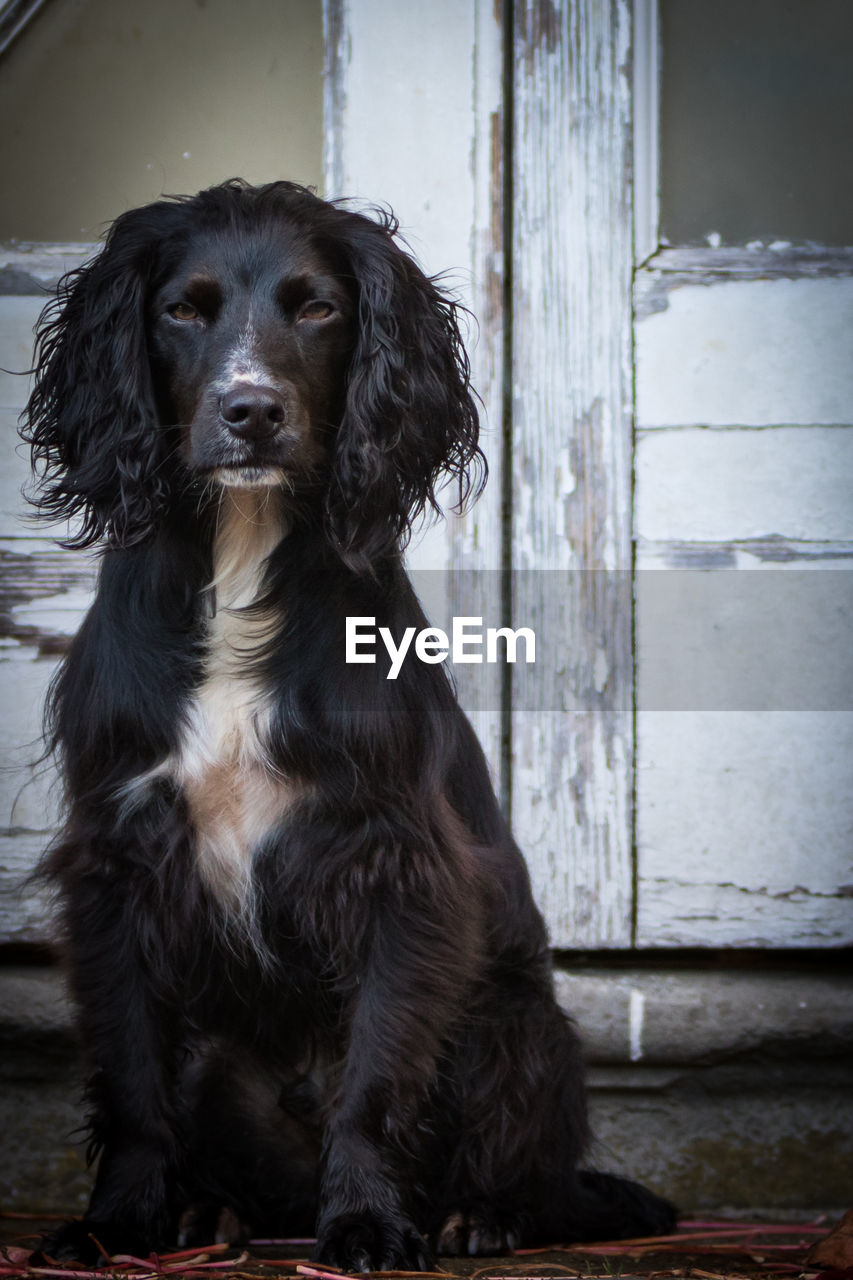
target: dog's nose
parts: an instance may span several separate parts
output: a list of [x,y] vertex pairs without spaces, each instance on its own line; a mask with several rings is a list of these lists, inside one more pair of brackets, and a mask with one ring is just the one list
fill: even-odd
[[283,397],[274,389],[266,386],[246,385],[233,388],[223,395],[220,404],[220,415],[232,435],[245,440],[268,438],[278,431],[286,416],[286,407]]

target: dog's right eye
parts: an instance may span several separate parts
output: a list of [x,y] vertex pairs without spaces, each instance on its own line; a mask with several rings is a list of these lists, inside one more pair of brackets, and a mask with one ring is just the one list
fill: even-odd
[[326,319],[333,313],[334,309],[333,304],[317,299],[312,299],[304,304],[300,309],[297,318],[299,320],[306,320],[313,321]]
[[175,319],[181,321],[187,321],[197,319],[199,315],[198,311],[190,304],[186,302],[179,302],[169,307],[167,312]]

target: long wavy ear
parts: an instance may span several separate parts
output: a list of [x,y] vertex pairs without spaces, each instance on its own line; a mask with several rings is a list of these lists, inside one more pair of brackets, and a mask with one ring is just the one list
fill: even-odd
[[478,413],[469,382],[469,367],[459,330],[458,309],[395,243],[396,224],[389,216],[378,222],[339,210],[341,235],[357,292],[357,337],[349,375],[345,408],[336,439],[327,503],[329,532],[346,562],[360,572],[407,541],[414,521],[428,506],[438,512],[436,489],[443,475],[458,482],[458,507],[480,491],[485,480],[486,465],[478,446]]
[[94,260],[64,277],[54,300],[44,310],[37,326],[35,386],[23,417],[22,437],[30,443],[39,488],[30,500],[46,517],[75,520],[77,527],[68,545],[87,547],[101,539],[123,547],[143,540],[151,531],[166,483],[162,468],[167,443],[158,428],[145,337],[147,279],[154,253],[157,205],[120,216],[112,226],[103,250]]

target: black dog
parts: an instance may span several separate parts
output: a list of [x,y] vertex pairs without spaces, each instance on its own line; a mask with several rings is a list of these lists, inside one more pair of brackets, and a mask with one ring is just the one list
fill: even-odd
[[77,545],[105,544],[97,599],[71,649],[52,694],[50,729],[67,781],[67,822],[45,865],[61,899],[70,981],[91,1066],[91,1136],[101,1160],[88,1213],[44,1246],[54,1255],[96,1258],[97,1246],[140,1254],[179,1238],[192,1242],[246,1231],[317,1234],[316,1258],[346,1269],[426,1267],[431,1252],[495,1252],[519,1242],[643,1235],[670,1227],[672,1208],[632,1182],[576,1169],[589,1142],[577,1038],[553,999],[547,939],[524,865],[496,804],[482,754],[441,667],[408,660],[394,682],[383,667],[345,663],[345,618],[371,616],[395,636],[426,623],[401,564],[400,547],[446,472],[473,489],[481,471],[476,415],[454,307],[394,242],[395,224],[351,213],[287,182],[255,189],[233,181],[190,198],[165,200],[119,217],[100,256],[67,279],[40,325],[37,378],[24,429],[42,473],[41,509],[78,520]]

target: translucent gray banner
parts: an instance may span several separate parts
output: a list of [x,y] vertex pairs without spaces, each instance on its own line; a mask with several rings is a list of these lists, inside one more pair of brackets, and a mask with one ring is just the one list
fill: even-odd
[[[418,571],[411,578],[431,623],[447,633],[446,665],[467,708],[486,711],[498,709],[509,686],[514,710],[586,712],[606,704],[623,706],[635,699],[639,711],[853,710],[853,570],[820,568],[741,571],[712,570],[570,571],[519,571],[507,577],[498,572],[458,572]],[[515,663],[507,662],[508,636],[497,635],[490,647],[489,632],[503,628],[518,632]],[[422,641],[422,653],[440,652],[435,636]],[[528,661],[531,646],[522,629],[535,635],[535,661]],[[403,661],[418,661],[413,637]],[[463,647],[453,647],[454,618]]]

